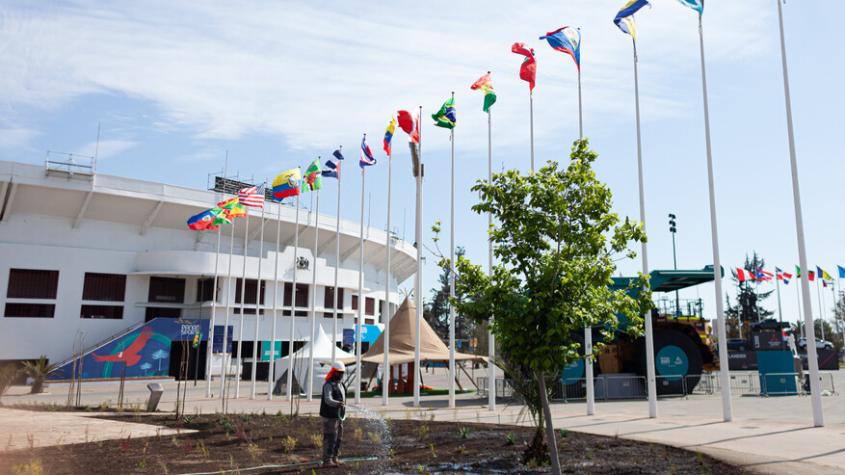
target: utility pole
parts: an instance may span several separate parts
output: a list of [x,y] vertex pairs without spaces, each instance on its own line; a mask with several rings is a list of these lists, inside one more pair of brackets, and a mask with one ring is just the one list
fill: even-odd
[[[677,231],[676,219],[676,215],[672,213],[668,213],[669,223],[669,230],[672,236],[673,262],[674,270],[678,269],[677,265],[676,248],[675,236]],[[677,289],[675,292],[675,304],[676,302],[675,315],[680,316],[679,296],[679,292]]]

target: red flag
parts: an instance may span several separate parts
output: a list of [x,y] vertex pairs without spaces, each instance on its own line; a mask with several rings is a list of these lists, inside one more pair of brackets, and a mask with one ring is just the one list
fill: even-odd
[[522,43],[517,42],[512,45],[512,52],[526,57],[520,68],[520,78],[529,83],[530,89],[532,91],[534,90],[536,78],[536,62],[533,48],[528,48]]
[[417,116],[414,129],[412,133],[410,134],[410,138],[413,143],[418,144],[420,143],[420,128],[419,130],[420,118],[418,114]]
[[407,134],[411,135],[413,131],[414,127],[414,121],[413,117],[410,112],[404,110],[400,110],[397,114],[397,118],[399,127]]

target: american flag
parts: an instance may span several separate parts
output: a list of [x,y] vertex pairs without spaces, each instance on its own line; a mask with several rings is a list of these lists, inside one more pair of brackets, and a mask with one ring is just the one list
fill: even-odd
[[264,184],[261,185],[249,187],[241,189],[238,193],[239,202],[245,206],[255,208],[263,208],[265,199]]

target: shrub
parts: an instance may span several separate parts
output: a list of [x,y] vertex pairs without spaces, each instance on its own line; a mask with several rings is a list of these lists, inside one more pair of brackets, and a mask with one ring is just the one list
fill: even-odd
[[294,451],[296,447],[297,443],[297,439],[290,435],[289,435],[282,439],[282,448],[285,453],[290,453]]
[[43,392],[45,379],[59,367],[55,364],[49,364],[47,357],[45,355],[41,355],[35,362],[30,362],[28,361],[23,363],[23,370],[27,375],[33,379],[33,383],[30,393],[35,394]]

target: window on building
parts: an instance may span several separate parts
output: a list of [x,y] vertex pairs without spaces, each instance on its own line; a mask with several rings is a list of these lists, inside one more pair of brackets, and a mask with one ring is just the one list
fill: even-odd
[[176,319],[180,318],[181,314],[181,308],[165,308],[147,307],[145,313],[145,321],[149,321],[155,318],[172,318]]
[[57,288],[59,275],[59,271],[49,270],[17,269],[12,268],[9,272],[9,278],[7,290],[7,298],[55,299],[57,295]]
[[[366,324],[370,325],[375,324],[375,319],[369,318],[365,318],[364,320],[365,324]],[[362,351],[364,351],[363,349]]]
[[197,281],[196,302],[209,302],[213,300],[214,294],[214,278],[202,278]]
[[[245,290],[246,297],[244,303],[255,305],[258,297],[258,283],[256,279],[246,279]],[[236,282],[235,302],[239,304],[242,302],[241,297],[241,292],[243,284],[243,279],[238,278]],[[264,304],[266,295],[266,281],[261,280],[261,304]]]
[[[296,302],[296,307],[309,307],[309,285],[307,284],[297,283]],[[286,282],[284,285],[284,306],[290,306],[292,301],[293,287],[292,283]]]
[[89,319],[122,319],[124,307],[122,306],[106,305],[82,305],[81,308],[80,318]]
[[10,318],[54,318],[55,304],[8,303],[7,303],[5,304],[5,317]]
[[351,309],[354,310],[358,310],[358,295],[352,295],[351,298]]
[[126,280],[126,275],[118,274],[92,273],[85,273],[84,279],[83,296],[83,300],[123,302],[125,298]]
[[[330,309],[334,309],[334,287],[326,287],[325,291],[324,304],[324,308]],[[338,309],[343,309],[344,295],[344,289],[340,288],[338,292]]]
[[154,277],[150,277],[148,302],[175,303],[183,303],[185,294],[185,279],[179,278]]
[[365,314],[368,315],[375,315],[375,299],[370,297],[367,297],[365,301]]

